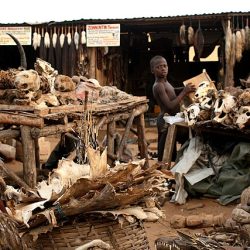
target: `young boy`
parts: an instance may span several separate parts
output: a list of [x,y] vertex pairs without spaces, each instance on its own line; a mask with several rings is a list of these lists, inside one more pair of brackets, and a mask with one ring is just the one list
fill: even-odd
[[167,126],[165,126],[165,122],[163,118],[164,114],[166,113],[173,116],[180,111],[180,103],[183,98],[191,92],[195,92],[195,86],[191,84],[186,85],[185,87],[181,89],[181,92],[177,95],[173,86],[169,83],[167,79],[168,71],[168,67],[167,62],[165,58],[161,56],[154,56],[150,61],[151,72],[155,75],[155,82],[153,86],[153,94],[155,99],[160,107],[160,113],[157,119],[158,139],[158,161],[162,161],[164,151],[164,147],[167,133]]

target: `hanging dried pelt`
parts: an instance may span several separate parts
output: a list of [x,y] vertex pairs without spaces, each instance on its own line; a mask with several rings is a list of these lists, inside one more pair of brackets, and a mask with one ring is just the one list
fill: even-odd
[[188,43],[189,45],[193,45],[194,43],[194,30],[192,26],[191,27],[191,23],[190,26],[188,28]]
[[181,45],[185,45],[186,43],[186,29],[185,24],[183,24],[180,26],[179,33],[180,37],[180,41]]
[[241,31],[239,30],[237,30],[235,36],[235,57],[237,62],[241,62],[240,61],[242,57],[242,40]]
[[230,59],[231,49],[232,40],[232,36],[231,23],[229,19],[228,22],[228,23],[226,31],[225,44],[225,53],[226,63],[229,63]]
[[250,31],[248,23],[248,17],[246,21],[245,32],[245,42],[246,50],[250,50]]
[[194,38],[194,48],[196,56],[198,60],[199,62],[203,51],[204,45],[204,36],[202,30],[200,26],[200,22],[199,21],[199,26],[195,33]]

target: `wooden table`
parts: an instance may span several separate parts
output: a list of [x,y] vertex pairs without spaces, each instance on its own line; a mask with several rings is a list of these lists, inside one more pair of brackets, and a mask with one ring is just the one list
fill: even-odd
[[[36,168],[40,166],[38,138],[52,135],[56,135],[72,131],[72,129],[77,130],[82,117],[85,111],[90,109],[98,131],[104,124],[107,124],[108,157],[113,160],[119,160],[121,157],[122,151],[126,143],[126,140],[132,127],[133,122],[135,122],[137,128],[136,133],[138,137],[138,146],[141,158],[146,158],[146,167],[148,164],[148,160],[147,145],[145,135],[145,131],[144,114],[148,108],[146,97],[137,97],[133,96],[132,98],[114,103],[102,104],[74,105],[67,105],[39,110],[33,107],[28,106],[10,105],[0,105],[0,124],[18,125],[14,128],[6,129],[0,131],[0,141],[3,140],[13,138],[21,138],[23,149],[23,173],[25,182],[31,187],[36,186]],[[122,120],[127,122],[116,154],[114,154],[114,131],[116,128],[116,122]]]

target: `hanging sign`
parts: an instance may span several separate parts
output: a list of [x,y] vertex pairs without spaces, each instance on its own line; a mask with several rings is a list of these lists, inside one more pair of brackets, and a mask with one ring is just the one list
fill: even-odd
[[109,47],[116,46],[120,46],[120,24],[98,24],[94,25],[86,25],[87,46],[88,47],[104,47],[108,46]]
[[9,33],[16,37],[21,44],[24,45],[31,45],[31,26],[22,26],[24,27],[18,26],[15,27],[13,26],[9,27],[0,27],[0,45],[16,45],[16,44],[10,36],[5,33]]

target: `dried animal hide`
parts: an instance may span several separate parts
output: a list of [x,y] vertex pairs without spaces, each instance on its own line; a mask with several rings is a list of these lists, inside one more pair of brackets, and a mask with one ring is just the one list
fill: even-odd
[[0,72],[0,89],[14,89],[15,87],[14,80],[17,73],[20,72],[19,70],[15,69],[10,69],[6,71],[2,70]]
[[68,45],[70,45],[72,41],[71,33],[69,31],[67,34],[67,41]]
[[235,34],[236,38],[234,39],[236,39],[235,43],[236,43],[235,47],[236,49],[235,54],[237,63],[238,61],[239,63],[242,57],[242,40],[241,31],[239,30],[237,31],[236,32],[236,36]]
[[248,23],[248,18],[246,23],[245,30],[245,44],[246,50],[249,50],[250,48],[250,29]]
[[80,36],[78,32],[77,33],[77,29],[74,34],[74,43],[77,51],[79,47],[79,42]]
[[199,62],[203,51],[204,45],[204,37],[201,29],[200,26],[199,26],[195,33],[194,40],[194,48],[196,57]]
[[242,52],[245,50],[246,46],[246,36],[245,29],[243,28],[239,31],[241,32],[242,44]]
[[225,45],[225,54],[226,62],[229,63],[230,59],[231,52],[232,48],[231,50],[232,40],[232,33],[230,20],[228,20],[227,31],[226,29]]
[[236,34],[234,33],[232,34],[231,47],[231,51],[229,64],[231,69],[233,70],[235,64],[236,58]]
[[194,30],[192,26],[190,25],[188,28],[188,43],[189,45],[193,45],[194,43]]
[[60,47],[63,48],[65,38],[65,34],[63,33],[62,33],[59,38],[60,43]]
[[238,102],[240,106],[247,106],[249,105],[250,107],[250,88],[246,89],[245,89],[242,94],[240,94],[238,98]]
[[185,45],[186,43],[186,27],[183,23],[180,27],[179,32],[180,41],[181,45]]

